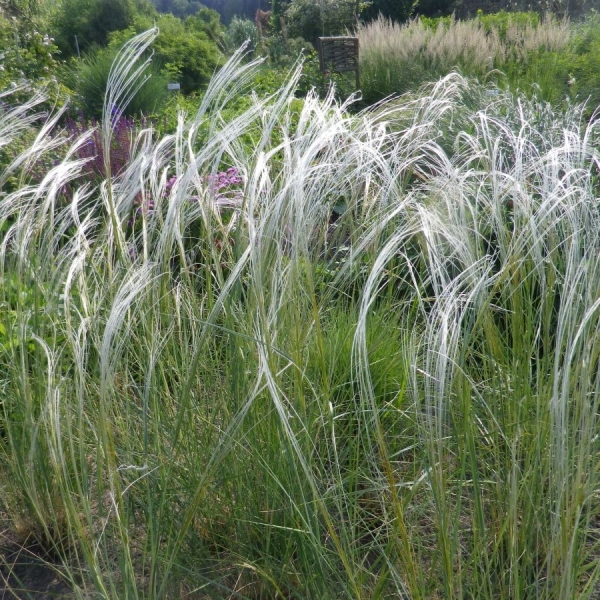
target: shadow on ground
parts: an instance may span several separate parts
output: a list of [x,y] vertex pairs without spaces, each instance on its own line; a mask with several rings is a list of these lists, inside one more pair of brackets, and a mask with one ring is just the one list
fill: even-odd
[[40,549],[34,545],[20,545],[10,531],[0,530],[0,600],[72,600],[74,597],[69,586],[61,579],[48,556],[44,556]]

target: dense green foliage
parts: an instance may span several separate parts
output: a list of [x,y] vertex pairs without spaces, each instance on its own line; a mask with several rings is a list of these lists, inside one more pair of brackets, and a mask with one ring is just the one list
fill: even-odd
[[319,36],[332,36],[342,34],[353,27],[356,21],[356,10],[357,6],[355,0],[293,0],[286,8],[284,16],[287,32],[290,37],[301,37],[315,45]]
[[235,16],[230,23],[223,37],[225,46],[230,54],[234,52],[244,44],[248,42],[248,58],[252,58],[258,49],[259,39],[258,30],[254,21],[247,19],[241,19]]
[[[217,13],[206,9],[183,21],[169,14],[162,15],[152,20],[158,26],[160,32],[153,47],[155,54],[155,61],[165,76],[172,81],[179,82],[184,93],[189,93],[204,87],[222,60],[222,55],[217,44],[221,31]],[[149,19],[139,19],[133,28],[120,32],[112,37],[112,43],[118,45],[130,37],[137,31],[142,31],[152,24]]]
[[[84,109],[90,117],[96,117],[102,103],[107,75],[110,65],[120,46],[133,35],[156,24],[161,28],[161,34],[154,47],[155,77],[144,88],[145,100],[140,94],[129,110],[139,113],[152,114],[162,103],[167,80],[180,83],[185,94],[203,88],[223,59],[220,49],[221,25],[218,13],[205,7],[200,7],[184,20],[169,14],[159,15],[148,0],[95,0],[91,2],[78,0],[64,0],[56,5],[53,11],[39,9],[40,18],[28,17],[26,12],[18,10],[19,18],[13,18],[7,9],[0,10],[0,38],[6,46],[6,61],[0,75],[0,83],[9,84],[14,81],[55,79],[68,86],[76,97],[77,109]],[[69,58],[63,66],[56,62],[57,56],[63,61]],[[45,7],[52,3],[40,0]]]
[[373,0],[361,14],[362,18],[368,21],[377,18],[381,15],[383,18],[387,18],[399,22],[403,22],[407,19],[412,16],[413,12],[419,3],[418,0]]
[[[65,70],[63,77],[64,82],[73,92],[71,109],[75,113],[84,115],[89,119],[99,119],[102,115],[104,100],[110,71],[119,48],[116,44],[109,47],[100,49],[76,62],[70,68]],[[159,109],[165,101],[168,93],[167,88],[168,79],[162,75],[157,66],[153,65],[147,72],[148,79],[141,87],[126,108],[125,114],[129,115],[144,116],[156,115]]]
[[205,3],[202,3],[198,0],[153,0],[153,3],[160,12],[170,13],[178,17],[183,18],[194,14],[205,6]]
[[41,85],[51,83],[56,74],[56,54],[57,48],[48,31],[44,31],[32,14],[22,12],[18,18],[14,15],[7,0],[0,0],[0,91],[11,87]]
[[137,14],[141,12],[149,13],[150,5],[143,0],[62,0],[60,7],[53,24],[54,36],[64,58],[77,54],[77,46],[80,52],[84,52],[95,45],[104,46],[108,43],[110,33],[128,28],[132,25]]
[[270,7],[268,0],[204,0],[202,3],[197,0],[151,0],[160,12],[170,13],[182,18],[194,14],[203,7],[207,7],[218,12],[224,23],[229,24],[233,17],[246,18],[253,19],[255,14],[258,9],[266,10]]

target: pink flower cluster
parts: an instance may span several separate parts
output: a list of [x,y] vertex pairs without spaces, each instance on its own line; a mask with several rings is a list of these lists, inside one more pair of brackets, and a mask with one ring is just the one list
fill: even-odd
[[223,207],[235,207],[241,204],[243,193],[239,186],[243,185],[243,179],[240,174],[238,169],[234,167],[230,167],[227,171],[220,172],[207,176],[207,181],[210,190],[213,195],[218,206]]
[[[225,171],[209,175],[205,178],[210,192],[216,201],[218,206],[224,207],[229,206],[233,207],[239,205],[242,197],[242,191],[239,187],[243,184],[243,180],[237,168],[231,167]],[[165,196],[170,194],[177,180],[177,176],[173,176],[168,179],[165,189]]]
[[[232,167],[224,171],[209,175],[206,179],[210,192],[213,196],[216,206],[222,209],[238,207],[242,203],[243,192],[241,188],[243,180],[237,168]],[[155,209],[155,200],[148,195],[144,198],[140,192],[135,198],[132,213],[127,225],[130,232],[133,232],[137,227],[142,216],[151,217]],[[171,176],[167,181],[163,195],[166,197],[170,194],[177,181],[177,176]],[[130,254],[135,257],[135,249],[130,249]],[[197,201],[197,197],[189,199],[191,201]],[[219,246],[219,244],[215,239],[215,243]]]

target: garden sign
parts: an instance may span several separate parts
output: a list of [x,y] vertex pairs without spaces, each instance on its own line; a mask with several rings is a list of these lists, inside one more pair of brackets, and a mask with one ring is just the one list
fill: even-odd
[[319,37],[319,50],[320,68],[323,73],[332,72],[339,73],[353,71],[356,73],[356,87],[359,88],[359,67],[358,63],[359,51],[359,42],[357,37],[338,36],[336,37]]

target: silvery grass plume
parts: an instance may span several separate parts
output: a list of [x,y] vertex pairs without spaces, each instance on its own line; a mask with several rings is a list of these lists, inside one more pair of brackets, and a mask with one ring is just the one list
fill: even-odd
[[[251,81],[259,62],[243,63],[241,50],[214,76],[195,115],[180,115],[177,131],[157,140],[151,127],[138,131],[128,167],[96,184],[81,179],[76,147],[86,139],[62,140],[60,159],[42,178],[5,195],[0,203],[2,306],[0,337],[3,507],[19,530],[28,531],[63,560],[60,568],[80,598],[94,590],[104,598],[165,598],[204,593],[219,597],[373,598],[484,597],[589,597],[598,578],[591,530],[596,511],[597,313],[598,292],[595,125],[581,123],[576,110],[559,118],[547,107],[504,94],[490,101],[481,87],[454,74],[419,93],[354,116],[330,97],[293,99],[301,65],[292,69],[286,86],[229,120],[223,110]],[[156,32],[135,37],[115,64],[105,106],[127,97],[138,59]],[[229,169],[239,176],[235,195],[224,200],[214,186],[214,176]],[[43,129],[26,156],[57,152]],[[0,113],[0,131],[7,131],[14,116]],[[353,336],[347,351],[338,340]],[[376,359],[373,338],[383,345]],[[112,124],[107,107],[103,129]]]
[[[418,305],[424,326],[411,333],[414,347],[411,382],[424,446],[429,457],[423,486],[430,490],[444,597],[459,597],[474,587],[485,597],[499,593],[512,597],[589,597],[597,585],[597,567],[589,531],[598,509],[596,497],[598,474],[593,457],[597,453],[598,410],[597,344],[599,271],[598,254],[597,123],[583,123],[580,108],[566,115],[554,115],[549,106],[506,96],[478,110],[456,115],[462,125],[455,129],[454,153],[414,189],[395,221],[397,226],[378,255],[365,286],[355,342],[357,369],[363,396],[380,432],[378,401],[373,393],[365,337],[372,308],[393,273],[390,265],[399,264],[414,283],[414,294],[405,299]],[[385,466],[377,466],[388,479],[394,464],[387,449],[390,441],[381,436],[377,439]],[[465,84],[453,75],[429,91],[433,103],[441,92]],[[493,549],[481,562],[489,529],[496,531]],[[473,568],[484,573],[469,583],[459,574]],[[463,526],[456,518],[457,504],[468,523]],[[456,102],[452,113],[464,111]],[[366,239],[380,235],[377,227]]]
[[121,228],[119,226],[113,194],[110,156],[113,131],[127,106],[149,77],[146,72],[152,58],[151,54],[146,56],[144,61],[140,61],[159,33],[158,28],[155,27],[138,35],[127,41],[117,55],[109,73],[102,114],[102,141],[104,164],[106,175],[106,185],[103,189],[102,195],[108,212],[111,216],[114,238],[120,255],[124,256],[126,250]]

